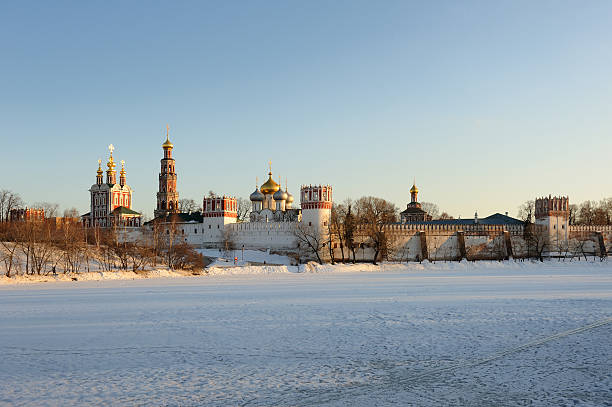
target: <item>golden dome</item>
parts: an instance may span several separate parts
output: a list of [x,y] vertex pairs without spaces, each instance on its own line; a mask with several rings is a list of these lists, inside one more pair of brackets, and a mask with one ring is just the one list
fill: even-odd
[[173,144],[169,141],[168,134],[166,140],[162,146],[162,148],[167,149],[171,149],[173,148]]
[[270,171],[269,175],[269,179],[262,185],[261,185],[260,190],[264,195],[272,194],[280,189],[280,185],[275,182],[272,178],[272,174]]
[[411,195],[413,193],[418,193],[419,191],[415,184],[414,183],[411,189],[410,190]]
[[107,164],[108,171],[114,171],[114,169],[116,165],[112,156],[112,153]]
[[101,160],[98,160],[98,162],[99,166],[97,171],[97,175],[101,176],[103,173],[103,171],[101,167]]
[[167,129],[166,140],[163,145],[162,144],[163,149],[171,149],[173,148],[173,144],[169,141],[169,125],[166,126]]

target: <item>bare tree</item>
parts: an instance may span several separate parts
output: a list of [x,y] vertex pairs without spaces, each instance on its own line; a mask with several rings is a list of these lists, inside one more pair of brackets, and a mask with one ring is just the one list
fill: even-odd
[[196,212],[201,210],[200,206],[196,203],[196,201],[192,199],[183,198],[178,201],[178,207],[179,211],[184,213],[189,212]]
[[583,236],[580,236],[576,238],[575,242],[576,242],[573,248],[573,256],[576,257],[580,258],[580,255],[584,256],[585,261],[587,261],[588,260],[586,250],[587,243],[589,243],[589,239]]
[[594,201],[585,201],[579,205],[578,213],[579,225],[593,225],[595,218],[595,209],[598,204]]
[[385,231],[385,226],[389,224],[397,221],[397,209],[395,205],[381,198],[369,196],[360,198],[356,203],[358,211],[358,216],[359,222],[374,251],[373,264],[377,264],[379,254],[381,255],[381,259],[388,258],[393,246],[393,236]]
[[140,269],[144,269],[149,262],[150,262],[154,255],[152,248],[147,245],[145,241],[141,240],[140,241],[128,243],[126,247],[126,251],[128,258],[130,262],[132,271],[135,272]]
[[175,258],[174,254],[175,246],[179,241],[177,237],[179,233],[177,222],[177,218],[171,215],[170,222],[166,222],[163,226],[165,231],[164,235],[164,239],[161,241],[164,245],[163,249],[168,267],[173,270],[174,265],[173,261]]
[[421,208],[428,213],[428,215],[432,216],[433,219],[437,219],[439,215],[440,211],[438,205],[434,203],[428,202],[421,202]]
[[605,221],[606,222],[602,224],[608,225],[612,225],[612,198],[606,198],[601,201],[600,200],[599,207],[600,209],[603,214],[603,217]]
[[569,225],[576,225],[578,221],[577,216],[578,218],[578,209],[579,211],[578,205],[574,204],[570,204],[568,209],[569,211],[569,216],[568,221]]
[[64,210],[63,215],[66,218],[79,218],[80,215],[78,209],[77,209],[74,207]]
[[79,272],[83,261],[84,261],[84,254],[87,249],[84,242],[85,238],[85,234],[80,225],[68,222],[63,224],[61,228],[61,239],[58,239],[57,246],[60,250],[62,254],[62,258],[64,265],[64,272],[71,272],[75,273]]
[[40,201],[42,202],[37,202],[33,204],[33,207],[39,209],[43,209],[45,214],[45,218],[52,218],[58,216],[59,205],[56,203],[52,203],[44,201]]
[[202,255],[195,251],[190,245],[185,242],[181,241],[176,244],[174,250],[172,254],[173,258],[172,260],[173,268],[180,269],[185,269],[195,271],[201,271],[204,266],[204,259]]
[[0,223],[0,243],[2,251],[1,257],[5,267],[5,275],[10,278],[14,267],[16,266],[19,260],[16,254],[18,247],[17,237],[14,232],[14,227],[7,223]]
[[330,253],[332,260],[332,264],[334,261],[332,239],[337,239],[338,241],[341,254],[341,260],[344,264],[345,260],[344,246],[346,231],[345,229],[347,212],[348,212],[348,207],[344,204],[334,204],[332,206],[328,232],[330,240]]
[[28,269],[34,274],[35,273],[40,275],[45,269],[51,259],[54,249],[52,243],[51,228],[50,224],[43,222],[19,222],[18,226],[19,230],[19,239],[21,250],[26,257],[26,274]]
[[355,263],[356,261],[356,251],[359,247],[359,245],[355,240],[357,232],[358,226],[358,220],[354,213],[354,203],[349,199],[348,199],[342,204],[346,211],[344,217],[344,221],[342,226],[343,230],[343,235],[346,246],[349,251],[352,255],[352,262]]
[[531,200],[526,201],[526,202],[519,206],[517,217],[522,220],[524,222],[534,223],[535,209],[535,201]]
[[438,218],[438,219],[443,220],[447,220],[454,219],[454,217],[450,215],[446,212],[442,212]]
[[548,231],[544,227],[531,223],[526,223],[524,229],[524,238],[527,244],[528,256],[532,256],[537,258],[542,262],[544,261],[543,256],[544,251],[548,248],[549,244],[548,239],[549,241]]
[[0,191],[0,222],[2,222],[9,219],[5,216],[6,212],[6,204],[9,198],[9,196],[12,192],[8,190],[4,189],[3,189],[1,190]]
[[10,220],[10,214],[11,210],[21,208],[23,205],[23,201],[19,195],[10,191],[6,190],[2,190],[0,193],[0,204],[4,210],[2,215],[4,221]]
[[232,230],[231,229],[227,229],[223,231],[223,238],[222,243],[224,252],[226,257],[230,257],[232,252],[236,249],[235,236]]
[[327,238],[316,227],[307,225],[299,221],[293,231],[293,234],[297,240],[300,251],[304,251],[314,255],[319,263],[323,264],[320,254],[320,252],[325,246]]
[[244,198],[238,198],[237,201],[237,222],[243,222],[248,221],[251,211],[251,206],[252,206],[250,201]]

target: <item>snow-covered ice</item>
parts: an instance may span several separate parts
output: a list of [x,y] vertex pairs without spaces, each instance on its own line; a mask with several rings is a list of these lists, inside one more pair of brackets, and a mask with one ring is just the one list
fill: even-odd
[[612,390],[612,266],[607,263],[550,263],[542,265],[529,263],[445,263],[413,265],[314,267],[299,274],[290,270],[260,274],[226,274],[195,277],[130,280],[64,282],[0,286],[0,405],[181,405],[325,405],[329,406],[416,405],[593,405],[611,405]]

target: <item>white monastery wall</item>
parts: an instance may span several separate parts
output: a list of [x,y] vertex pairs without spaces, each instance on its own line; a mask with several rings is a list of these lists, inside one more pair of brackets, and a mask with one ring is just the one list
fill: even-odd
[[244,222],[227,225],[228,238],[233,242],[235,248],[240,248],[244,245],[245,248],[254,249],[289,250],[294,250],[298,247],[294,234],[296,223],[292,222]]

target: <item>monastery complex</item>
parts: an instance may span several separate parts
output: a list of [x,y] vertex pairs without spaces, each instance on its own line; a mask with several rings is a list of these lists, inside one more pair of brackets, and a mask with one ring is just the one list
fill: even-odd
[[[203,197],[201,212],[180,212],[176,165],[168,130],[166,139],[162,146],[163,151],[153,220],[143,225],[141,215],[132,209],[132,190],[127,183],[123,160],[118,183],[116,177],[113,145],[109,146],[110,154],[106,167],[106,180],[99,160],[95,183],[90,188],[90,212],[81,217],[84,227],[114,227],[123,230],[131,239],[147,235],[160,228],[184,242],[196,248],[215,248],[223,250],[255,249],[290,255],[300,262],[312,259],[305,245],[305,238],[324,242],[321,257],[330,259],[332,251],[336,259],[340,256],[341,245],[329,238],[330,222],[334,191],[331,185],[304,184],[299,188],[299,207],[293,195],[273,175],[271,162],[267,180],[250,194],[251,211],[248,220],[238,222],[238,202],[235,197],[225,196]],[[422,207],[418,200],[418,189],[415,183],[410,190],[410,201],[399,215],[399,222],[382,225],[382,230],[392,242],[393,250],[388,253],[389,259],[402,261],[477,259],[494,259],[529,256],[531,247],[527,227],[523,221],[498,213],[482,218],[477,215],[470,219],[446,219],[434,220]],[[604,254],[612,250],[612,226],[569,226],[569,197],[547,197],[537,198],[535,209],[535,230],[545,237],[548,255],[558,254],[581,242],[583,251]],[[358,247],[355,253],[357,260],[371,260],[374,252],[366,234],[357,233],[355,237]]]

